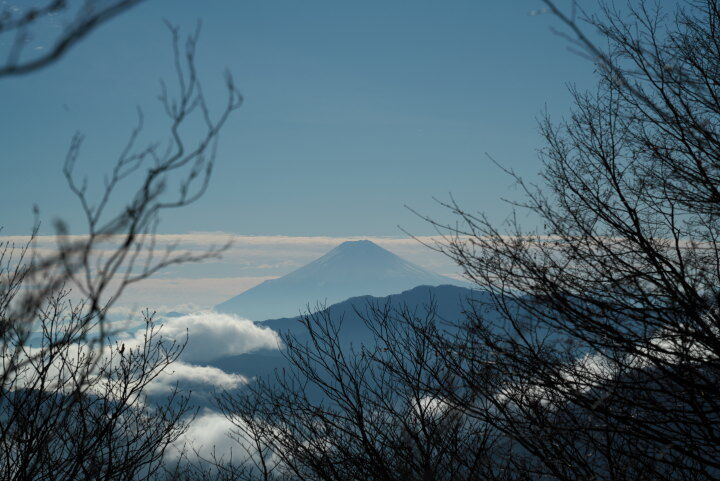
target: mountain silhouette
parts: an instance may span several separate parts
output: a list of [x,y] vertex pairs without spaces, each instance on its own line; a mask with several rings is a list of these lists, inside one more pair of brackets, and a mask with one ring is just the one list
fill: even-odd
[[274,318],[295,316],[309,309],[313,310],[319,305],[330,305],[352,297],[365,295],[384,296],[405,291],[420,285],[465,285],[454,279],[439,275],[407,261],[368,240],[344,242],[320,258],[282,277],[266,281],[216,306],[215,310],[236,314],[257,321]]
[[[363,344],[369,346],[374,343],[373,331],[366,324],[364,317],[372,317],[368,310],[368,306],[386,306],[392,313],[405,309],[421,318],[425,317],[431,306],[436,320],[446,327],[461,323],[465,317],[465,312],[473,305],[477,306],[490,302],[490,295],[483,291],[476,291],[469,288],[448,285],[432,286],[423,285],[400,293],[382,297],[368,296],[353,297],[325,308],[331,321],[340,323],[338,332],[340,345],[344,349],[349,349],[351,345],[358,347]],[[271,376],[275,370],[290,369],[290,363],[280,350],[263,349],[239,355],[226,356],[210,361],[208,365],[219,368],[227,372],[241,374],[250,378]],[[308,331],[300,321],[300,315],[290,318],[274,319],[257,322],[260,326],[270,328],[281,334],[289,334],[303,342],[307,341]]]

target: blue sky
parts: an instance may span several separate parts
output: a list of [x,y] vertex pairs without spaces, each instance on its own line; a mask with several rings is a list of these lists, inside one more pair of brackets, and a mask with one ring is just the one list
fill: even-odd
[[0,190],[4,195],[3,234],[26,235],[32,222],[32,204],[38,204],[44,221],[59,217],[68,221],[75,234],[84,232],[76,202],[65,187],[59,171],[72,133],[80,129],[88,138],[78,168],[98,183],[113,161],[134,121],[136,104],[145,108],[148,118],[148,139],[161,132],[162,120],[155,98],[160,77],[170,77],[169,36],[161,21],[165,18],[189,30],[199,18],[203,23],[198,65],[212,101],[220,102],[222,69],[229,67],[247,101],[222,133],[216,171],[207,195],[198,204],[163,217],[162,233],[221,231],[245,235],[328,236],[399,236],[398,224],[421,236],[433,230],[404,208],[405,204],[442,219],[451,219],[433,200],[453,194],[464,206],[502,218],[509,210],[498,198],[518,195],[509,179],[486,158],[485,152],[531,179],[540,168],[535,151],[541,144],[535,121],[545,107],[558,118],[570,108],[567,83],[591,87],[593,65],[568,51],[566,42],[550,32],[553,17],[528,13],[543,6],[536,0],[494,1],[317,1],[151,0],[100,28],[59,63],[37,73],[0,81],[0,151],[3,157]]

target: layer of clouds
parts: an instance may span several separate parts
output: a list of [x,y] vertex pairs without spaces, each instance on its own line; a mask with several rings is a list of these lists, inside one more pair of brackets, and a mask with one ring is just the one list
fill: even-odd
[[[211,247],[222,246],[232,239],[232,245],[225,251],[220,259],[210,259],[200,263],[173,266],[138,284],[128,287],[118,304],[133,309],[139,310],[146,307],[153,309],[163,305],[192,304],[201,308],[210,308],[266,280],[282,276],[316,259],[341,243],[350,240],[368,239],[404,258],[436,273],[459,278],[460,271],[451,260],[423,245],[420,241],[431,244],[442,239],[435,237],[423,237],[418,239],[393,237],[338,237],[318,236],[312,237],[268,236],[238,236],[223,232],[198,232],[185,234],[157,234],[155,241],[158,250],[175,245],[177,250],[199,253]],[[37,252],[47,254],[53,252],[57,242],[55,236],[38,236],[34,242]],[[0,241],[9,241],[20,245],[28,241],[28,236],[0,236]],[[99,246],[99,250],[110,249],[114,246],[112,241]],[[83,236],[68,236],[66,242],[81,241]]]
[[[184,452],[186,459],[192,460],[200,458],[221,460],[237,466],[244,464],[249,464],[257,466],[260,461],[255,442],[248,437],[244,430],[238,429],[238,425],[245,425],[241,419],[234,418],[232,423],[221,413],[205,408],[190,424],[187,430],[171,447],[169,454],[171,458],[177,459],[180,452]],[[263,462],[271,470],[277,466],[281,461],[276,455],[266,452]]]
[[231,390],[247,383],[249,381],[243,376],[226,372],[218,368],[207,366],[193,365],[180,361],[176,361],[169,368],[164,371],[148,385],[145,391],[147,395],[158,395],[170,393],[175,388],[176,384],[181,386],[185,390],[190,389],[197,390],[199,389],[212,391],[214,389],[227,390]]
[[[127,385],[115,376],[107,377],[102,371],[112,372],[112,365],[120,360],[118,356],[110,358],[110,350],[114,350],[115,346],[107,346],[101,351],[93,352],[102,359],[100,363],[104,370],[85,371],[86,365],[73,361],[92,354],[88,346],[79,344],[69,344],[64,351],[66,360],[58,356],[42,367],[48,371],[43,375],[36,367],[37,363],[31,362],[19,370],[15,371],[8,377],[10,389],[37,388],[41,385],[48,392],[68,393],[75,389],[78,374],[88,373],[89,392],[112,399],[119,399],[126,395],[126,388],[135,388],[139,379],[132,378]],[[178,387],[186,393],[190,390],[210,393],[217,390],[233,390],[247,383],[247,378],[241,375],[226,372],[216,367],[189,364],[181,361],[175,361],[161,372],[144,387],[143,393],[150,396],[162,396],[170,393]],[[41,353],[40,348],[26,348],[18,358],[21,363]],[[128,404],[144,403],[143,398],[139,392],[128,399]],[[41,376],[46,380],[42,383],[38,383]],[[111,358],[111,363],[104,363]]]
[[[225,314],[209,311],[205,311],[176,317],[163,318],[161,334],[164,339],[184,343],[187,339],[187,344],[181,355],[181,361],[195,364],[208,362],[221,357],[242,354],[261,349],[278,349],[281,342],[276,332],[268,328],[263,328],[246,319],[230,314]],[[130,336],[124,339],[125,344],[135,344],[139,345],[143,342],[142,331],[138,331],[135,337]]]
[[167,278],[151,278],[130,286],[124,292],[119,307],[136,312],[143,307],[150,307],[159,313],[172,311],[179,312],[188,312],[206,309],[225,301],[230,298],[267,280],[275,278],[278,276],[249,276],[245,277],[227,277],[195,278],[189,277]]
[[[213,312],[199,312],[175,317],[166,317],[158,319],[161,325],[154,342],[175,342],[181,345],[187,343],[179,358],[161,373],[147,386],[145,393],[152,396],[170,393],[175,387],[196,392],[210,393],[217,390],[233,390],[248,382],[244,376],[226,372],[218,368],[206,365],[210,361],[225,356],[247,353],[260,349],[278,349],[281,342],[276,332],[256,325],[251,321],[232,315]],[[85,344],[70,344],[65,349],[67,356],[63,358],[59,357],[48,366],[49,372],[48,379],[53,381],[46,386],[50,390],[58,388],[62,392],[67,387],[72,388],[72,369],[62,363],[63,359],[80,359],[91,352]],[[143,325],[129,332],[121,333],[115,343],[111,343],[94,352],[98,356],[119,362],[120,356],[108,357],[111,352],[120,349],[141,349],[145,342],[145,330]],[[15,376],[16,388],[32,386],[38,376],[30,366]],[[116,384],[98,374],[93,389],[99,394],[105,393],[111,395]],[[27,347],[20,354],[20,361],[40,354],[40,348]]]
[[237,441],[232,437],[233,424],[220,413],[207,409],[197,416],[190,424],[188,428],[173,445],[169,453],[171,457],[178,457],[180,452],[184,452],[186,457],[192,460],[197,458],[210,459],[215,456],[219,459],[230,460],[233,452],[237,452],[238,448]]

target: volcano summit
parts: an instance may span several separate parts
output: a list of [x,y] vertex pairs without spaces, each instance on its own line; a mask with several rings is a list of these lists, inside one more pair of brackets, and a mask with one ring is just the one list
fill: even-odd
[[352,297],[365,295],[382,296],[398,293],[422,285],[462,285],[458,280],[436,274],[405,260],[368,240],[344,242],[320,258],[282,277],[266,281],[216,306],[216,310],[240,315],[256,321],[297,315],[309,307],[314,309],[318,302],[329,305]]

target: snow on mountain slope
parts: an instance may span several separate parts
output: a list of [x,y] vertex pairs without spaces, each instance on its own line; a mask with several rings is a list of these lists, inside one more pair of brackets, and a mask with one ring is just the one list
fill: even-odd
[[401,292],[420,285],[436,286],[445,284],[460,285],[464,283],[434,273],[411,263],[367,240],[344,242],[318,259],[280,278],[266,281],[216,306],[217,311],[234,313],[258,321],[273,318],[295,316],[309,308],[314,309],[319,303],[329,305],[352,297],[365,295],[382,296]]

